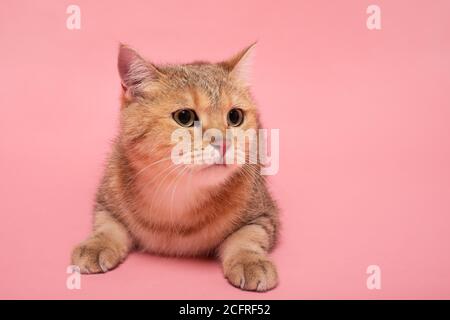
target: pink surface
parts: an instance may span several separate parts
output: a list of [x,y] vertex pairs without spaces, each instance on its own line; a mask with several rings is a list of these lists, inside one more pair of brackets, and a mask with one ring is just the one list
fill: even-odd
[[[82,1],[74,1],[81,9],[81,30],[67,30],[66,23],[68,1],[4,1],[0,2],[0,111],[0,250],[0,298],[212,298],[255,299],[378,298],[450,298],[450,35],[450,1],[220,1]],[[120,86],[116,63],[118,41],[126,42],[157,62],[188,62],[194,59],[221,60],[254,41],[258,40],[254,77],[254,93],[260,105],[266,128],[280,128],[280,172],[271,179],[271,187],[282,208],[282,240],[272,256],[278,264],[281,282],[275,290],[264,294],[241,292],[226,283],[216,261],[165,258],[134,253],[118,269],[103,275],[82,277],[82,290],[69,290],[65,287],[71,247],[85,237],[90,230],[92,201],[110,143],[116,132]],[[366,7],[374,2],[382,9],[382,30],[370,32],[366,27]],[[379,265],[382,272],[382,290],[367,290],[365,269],[372,264]]]

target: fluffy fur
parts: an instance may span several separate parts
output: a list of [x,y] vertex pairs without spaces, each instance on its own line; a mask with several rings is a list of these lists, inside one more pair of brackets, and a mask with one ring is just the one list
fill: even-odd
[[[228,165],[174,165],[169,157],[172,149],[171,133],[180,126],[171,118],[174,111],[188,107],[194,110],[200,119],[204,130],[214,128],[224,131],[228,128],[226,116],[230,109],[238,105],[244,112],[246,118],[240,128],[244,130],[249,128],[258,129],[260,125],[255,104],[250,93],[248,79],[248,67],[251,61],[253,46],[242,51],[230,59],[220,63],[197,62],[183,65],[155,65],[145,60],[129,47],[120,45],[118,65],[123,87],[120,129],[98,191],[94,208],[94,224],[92,234],[72,251],[72,263],[79,266],[83,273],[94,273],[105,272],[114,268],[135,248],[158,254],[181,256],[216,255],[220,258],[225,276],[232,285],[247,290],[266,291],[277,285],[277,273],[274,265],[268,257],[268,252],[276,242],[278,226],[277,208],[268,191],[258,164]],[[212,141],[203,141],[202,149],[208,147]]]

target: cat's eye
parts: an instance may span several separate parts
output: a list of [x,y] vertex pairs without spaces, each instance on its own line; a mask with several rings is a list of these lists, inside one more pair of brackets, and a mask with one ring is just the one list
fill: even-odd
[[235,127],[241,125],[244,119],[244,114],[242,110],[238,108],[232,108],[228,113],[227,117],[227,121],[229,125]]
[[175,111],[172,115],[174,120],[180,125],[184,127],[190,127],[194,125],[194,121],[195,121],[199,120],[195,112],[191,109],[182,109]]

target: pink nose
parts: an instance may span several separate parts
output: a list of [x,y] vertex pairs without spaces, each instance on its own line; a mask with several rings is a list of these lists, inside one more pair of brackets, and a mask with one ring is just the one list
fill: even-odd
[[220,154],[222,157],[225,156],[226,152],[230,145],[231,145],[229,141],[221,139],[222,140],[216,139],[215,141],[210,144],[216,149],[219,150]]

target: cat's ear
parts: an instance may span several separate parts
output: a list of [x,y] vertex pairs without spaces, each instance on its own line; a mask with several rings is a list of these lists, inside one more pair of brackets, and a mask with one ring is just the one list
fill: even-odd
[[118,59],[118,67],[123,89],[132,93],[138,93],[144,81],[152,80],[156,80],[160,74],[159,70],[152,64],[148,62],[143,58],[133,49],[123,44],[120,43]]
[[241,81],[246,85],[250,85],[253,61],[255,53],[256,42],[255,42],[229,59],[221,63],[224,68],[229,71],[232,76]]

